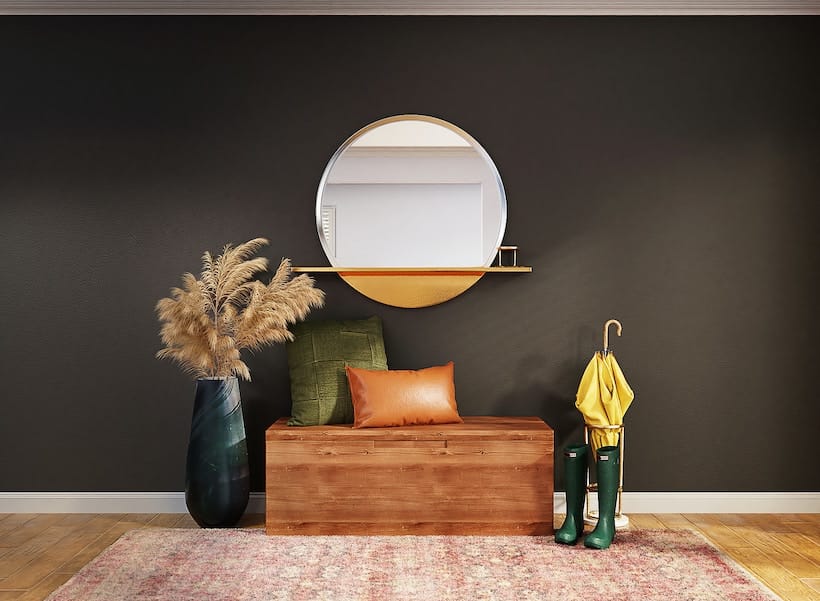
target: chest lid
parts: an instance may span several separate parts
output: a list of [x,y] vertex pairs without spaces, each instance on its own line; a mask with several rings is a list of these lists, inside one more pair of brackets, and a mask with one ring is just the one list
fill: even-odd
[[286,441],[371,440],[509,440],[548,440],[552,435],[552,429],[539,417],[462,416],[464,423],[353,429],[352,425],[287,426],[287,417],[279,419],[266,431],[266,440]]

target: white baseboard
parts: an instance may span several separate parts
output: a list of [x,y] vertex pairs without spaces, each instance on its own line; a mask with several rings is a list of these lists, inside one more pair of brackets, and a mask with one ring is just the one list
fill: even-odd
[[[633,513],[772,513],[820,513],[820,492],[622,492],[622,512],[626,514]],[[562,513],[566,511],[564,493],[555,493],[555,513]],[[593,509],[597,509],[597,497],[593,493],[590,497],[590,504]]]
[[[184,492],[0,492],[0,513],[187,513]],[[251,493],[247,511],[251,513],[264,513],[265,505],[265,493]]]
[[[637,513],[820,513],[820,492],[623,492],[622,509],[624,514]],[[183,492],[0,492],[0,513],[187,513]],[[265,499],[264,493],[251,493],[248,509],[248,513],[264,513]],[[564,493],[556,493],[554,499],[556,513],[565,513],[565,502]],[[597,507],[595,495],[591,495],[590,502],[593,508]]]

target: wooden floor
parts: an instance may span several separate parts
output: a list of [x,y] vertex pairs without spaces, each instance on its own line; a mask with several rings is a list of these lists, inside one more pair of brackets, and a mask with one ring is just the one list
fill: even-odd
[[[136,528],[155,527],[196,528],[195,524],[188,515],[172,514],[0,514],[0,601],[26,601],[43,599],[125,532]],[[720,548],[754,574],[784,599],[791,601],[820,601],[820,514],[630,514],[631,528],[670,529],[692,529],[701,532]],[[240,527],[264,527],[264,515],[252,515],[244,518]],[[556,526],[560,525],[563,516],[556,516]]]

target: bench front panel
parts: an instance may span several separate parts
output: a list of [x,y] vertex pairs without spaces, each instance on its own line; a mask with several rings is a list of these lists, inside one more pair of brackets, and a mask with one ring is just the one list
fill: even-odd
[[[553,530],[553,431],[540,420],[524,422],[525,428],[476,428],[468,417],[463,425],[434,426],[405,428],[361,429],[330,427],[301,428],[301,437],[290,427],[279,437],[283,425],[278,421],[268,432],[266,444],[266,525],[268,534],[550,534]],[[472,418],[490,423],[493,418]]]

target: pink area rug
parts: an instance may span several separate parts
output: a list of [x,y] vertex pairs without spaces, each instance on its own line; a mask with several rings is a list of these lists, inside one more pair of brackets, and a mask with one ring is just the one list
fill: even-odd
[[267,536],[260,530],[141,529],[127,533],[48,598],[52,601],[151,600],[205,600],[246,601],[301,600],[514,601],[582,600],[735,601],[768,601],[778,598],[695,532],[638,530],[619,533],[614,545],[603,551],[557,545],[551,537],[411,536]]

